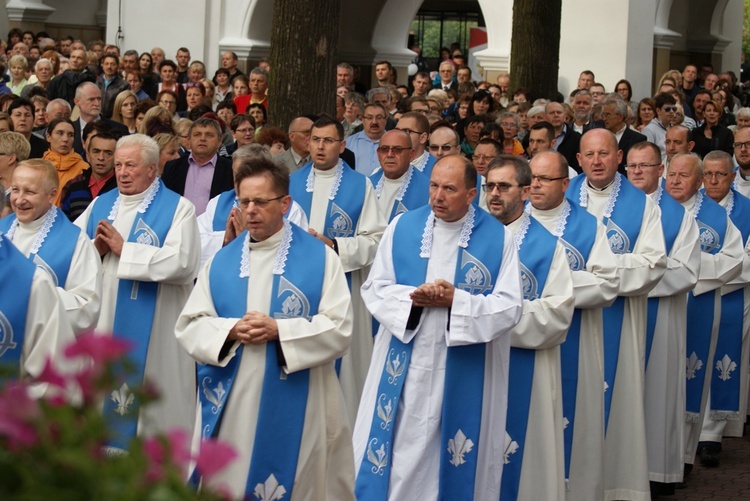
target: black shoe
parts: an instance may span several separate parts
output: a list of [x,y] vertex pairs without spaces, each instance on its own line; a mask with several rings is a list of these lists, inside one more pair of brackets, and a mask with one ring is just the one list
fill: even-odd
[[718,451],[711,447],[703,447],[700,451],[699,455],[702,466],[710,468],[718,467],[720,463]]

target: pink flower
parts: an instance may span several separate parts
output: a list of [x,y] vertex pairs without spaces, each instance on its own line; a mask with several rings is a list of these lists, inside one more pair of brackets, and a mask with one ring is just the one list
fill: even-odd
[[203,477],[205,481],[220,471],[236,458],[237,454],[233,447],[226,443],[211,439],[203,439],[201,443],[199,456],[196,459],[196,468]]
[[54,386],[64,390],[67,386],[67,381],[57,370],[52,362],[51,357],[46,358],[45,365],[40,375],[36,378],[38,382],[47,383],[52,386]]
[[32,422],[39,417],[41,412],[38,403],[29,396],[26,386],[15,384],[4,389],[0,394],[0,435],[6,438],[11,449],[15,449],[32,446],[37,442],[37,434]]
[[187,468],[192,458],[190,450],[189,435],[183,430],[179,429],[169,430],[166,437],[149,437],[144,440],[144,451],[149,461],[146,476],[147,481],[151,482],[155,482],[163,478],[165,469],[168,464],[174,465],[185,477],[187,474]]
[[130,349],[131,345],[128,341],[114,337],[110,335],[102,335],[89,331],[77,337],[76,340],[65,348],[64,353],[67,358],[72,358],[84,355],[91,357],[95,364],[102,364],[107,362],[121,359],[124,354]]

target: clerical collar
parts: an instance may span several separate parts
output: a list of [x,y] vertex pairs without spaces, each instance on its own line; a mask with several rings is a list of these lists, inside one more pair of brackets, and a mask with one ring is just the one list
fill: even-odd
[[750,180],[750,176],[746,176],[743,172],[742,168],[740,166],[738,170],[738,171],[741,178],[746,181],[749,180]]
[[31,231],[38,230],[35,240],[30,250],[30,254],[37,254],[40,248],[48,235],[57,216],[57,208],[53,205],[43,216],[28,224],[22,223],[16,218],[11,225],[5,236],[8,240],[12,241],[16,230],[20,223],[24,229]]
[[602,188],[599,188],[592,186],[588,180],[586,181],[587,187],[593,191],[598,192],[604,192],[608,190],[615,182],[616,178],[616,175],[614,179],[608,184]]

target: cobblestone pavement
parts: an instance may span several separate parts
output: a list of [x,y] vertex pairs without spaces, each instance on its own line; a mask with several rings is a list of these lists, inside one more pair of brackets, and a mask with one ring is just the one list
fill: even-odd
[[674,496],[659,496],[659,500],[689,501],[726,500],[750,500],[750,434],[750,428],[746,424],[744,437],[740,438],[725,438],[722,443],[721,462],[719,467],[713,468],[702,467],[698,458],[692,472],[688,478],[688,489],[677,490]]

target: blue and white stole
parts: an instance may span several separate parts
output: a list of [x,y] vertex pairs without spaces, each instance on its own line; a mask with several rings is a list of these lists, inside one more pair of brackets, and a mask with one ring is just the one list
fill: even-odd
[[[78,239],[81,230],[70,222],[67,217],[59,208],[52,206],[42,217],[44,219],[33,244],[28,257],[35,264],[49,273],[55,285],[64,288]],[[5,234],[6,238],[11,242],[19,223],[14,213],[0,220],[0,232]]]
[[[501,482],[500,499],[518,499],[520,479],[524,455],[535,363],[536,350],[510,347],[508,390],[508,403],[506,425],[506,443],[514,443],[513,451],[506,449],[504,456],[504,463]],[[549,272],[558,239],[545,229],[541,223],[524,212],[522,221],[515,235],[515,241],[519,254],[519,266],[524,302],[530,302],[540,298]]]
[[[126,450],[129,440],[136,435],[140,403],[130,389],[142,386],[148,348],[153,325],[159,284],[155,282],[144,282],[125,279],[119,279],[113,329],[113,335],[128,341],[132,346],[127,360],[132,364],[133,370],[119,375],[118,384],[121,380],[123,385],[115,389],[104,403],[104,417],[109,423],[113,434],[109,444],[112,448]],[[138,210],[126,242],[159,247],[163,245],[172,223],[180,198],[178,194],[166,188],[161,180],[157,177],[147,190]],[[117,216],[120,204],[120,190],[113,190],[97,197],[93,202],[87,225],[87,235],[94,239],[98,222],[106,219],[112,224]]]
[[[581,325],[582,309],[575,309],[566,339],[560,346],[560,352],[562,372],[562,397],[563,415],[568,423],[564,430],[565,478],[569,478],[570,464],[575,424],[581,337]],[[552,234],[558,237],[565,250],[570,271],[584,271],[596,238],[597,222],[596,218],[585,210],[565,199],[557,224]]]
[[[278,343],[266,343],[264,379],[253,448],[246,486],[247,499],[255,499],[254,490],[272,478],[291,498],[295,479],[309,389],[309,369],[286,374],[280,366],[277,358]],[[309,320],[318,312],[325,271],[325,245],[297,226],[285,220],[282,238],[273,269],[273,281],[269,316],[279,319],[303,317]],[[216,254],[209,273],[210,289],[217,315],[223,318],[242,318],[247,311],[248,289],[251,285],[249,234],[244,232]],[[207,364],[198,364],[199,397],[201,408],[203,437],[217,437],[220,428],[222,416],[242,359],[244,347],[240,345],[232,359],[223,367]]]
[[[710,418],[714,420],[736,420],[740,418],[739,406],[740,402],[740,372],[742,347],[744,312],[744,302],[745,286],[722,296],[720,324],[716,350],[714,373],[711,379],[710,402]],[[750,200],[734,190],[730,190],[725,209],[731,220],[740,231],[743,243],[747,243],[750,233]]]
[[426,149],[419,158],[414,159],[411,163],[412,167],[413,166],[425,176],[429,180],[431,175],[432,169],[437,161],[437,158],[429,153]]
[[[485,343],[448,347],[447,352],[441,425],[441,448],[439,482],[439,499],[473,500],[480,435],[485,366]],[[413,342],[403,343],[394,336],[391,340],[378,388],[378,395],[365,454],[357,476],[355,491],[358,501],[381,501],[387,499],[389,490],[394,424],[411,357]],[[493,292],[501,266],[505,228],[487,212],[470,207],[464,221],[460,239],[454,282],[455,286],[474,295],[487,295]],[[398,247],[393,249],[393,262],[397,283],[417,287],[425,282],[428,262],[432,251],[432,240],[435,217],[429,205],[401,214],[394,231],[394,243],[398,241]],[[424,333],[431,336],[437,333]]]
[[[609,245],[614,254],[623,254],[632,253],[639,235],[646,203],[646,195],[639,189],[635,187],[620,173],[616,173],[601,222],[605,225]],[[604,368],[605,378],[605,431],[609,415],[618,362],[626,297],[619,296],[613,304],[602,311],[603,321]],[[571,179],[567,194],[569,198],[585,209],[588,205],[588,195],[585,176],[577,176]]]
[[[664,186],[665,182],[663,179],[657,188],[653,198],[654,202],[660,207],[661,213],[661,224],[665,240],[667,257],[670,254],[679,232],[685,212],[684,207],[665,191]],[[660,299],[662,299],[657,297],[648,298],[646,342],[646,347],[645,356],[647,369],[653,343]]]
[[[366,194],[367,178],[351,168],[339,159],[335,176],[328,198],[329,202],[326,211],[325,226],[320,232],[330,239],[354,237]],[[309,220],[311,217],[312,202],[315,177],[315,170],[312,162],[290,175],[290,195],[301,206]]]
[[[7,369],[9,374],[20,375],[20,365],[24,342],[26,321],[30,296],[32,281],[36,266],[28,259],[7,239],[0,232],[0,367]],[[0,372],[0,382],[4,382],[4,378]]]
[[[388,218],[389,223],[398,215],[425,205],[429,202],[429,179],[423,174],[410,165],[403,177],[401,186],[397,192],[393,206],[389,214],[385,214]],[[384,184],[384,171],[379,169],[369,177],[370,178],[378,198],[381,196]]]
[[230,214],[232,209],[235,205],[237,197],[235,190],[233,189],[221,193],[218,197],[216,208],[212,222],[213,231],[224,231]]
[[[698,422],[700,417],[702,393],[707,370],[711,371],[711,367],[703,367],[712,362],[708,359],[714,319],[714,307],[716,295],[720,293],[720,288],[697,296],[692,293],[688,294],[686,349],[687,356],[686,381],[686,418],[688,422]],[[701,252],[717,254],[722,248],[727,226],[727,214],[725,209],[705,195],[699,190],[695,196],[695,202],[691,213],[698,223]],[[697,372],[705,368],[702,378]]]

